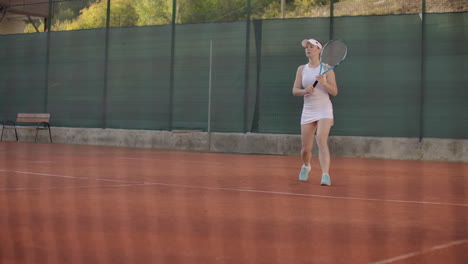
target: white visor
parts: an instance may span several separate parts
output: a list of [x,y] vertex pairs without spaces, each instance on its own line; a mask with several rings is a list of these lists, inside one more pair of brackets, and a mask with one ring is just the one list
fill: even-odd
[[320,48],[321,50],[322,48],[322,44],[321,46],[320,42],[315,39],[304,39],[301,44],[303,44],[301,45],[305,48],[307,43],[309,43]]

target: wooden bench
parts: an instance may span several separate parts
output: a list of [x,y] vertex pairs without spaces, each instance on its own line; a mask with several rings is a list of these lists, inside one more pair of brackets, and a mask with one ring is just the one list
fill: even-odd
[[[35,141],[36,143],[39,130],[49,130],[49,135],[50,143],[52,143],[52,139],[50,125],[49,123],[50,119],[50,113],[18,113],[16,121],[5,121],[3,125],[1,134],[0,141],[3,141],[3,132],[4,128],[14,128],[15,131],[16,141],[19,141],[17,130],[17,128],[27,128],[36,130]],[[23,126],[26,125],[30,125],[35,124],[34,126]],[[18,127],[18,123],[22,125]]]

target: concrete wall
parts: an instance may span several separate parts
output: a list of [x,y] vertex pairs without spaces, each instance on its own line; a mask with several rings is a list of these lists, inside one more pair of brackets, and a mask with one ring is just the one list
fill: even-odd
[[[128,147],[167,149],[238,153],[293,155],[299,155],[301,147],[301,139],[299,135],[240,133],[216,133],[181,131],[160,131],[138,130],[106,129],[97,129],[52,127],[53,143],[115,146]],[[349,157],[381,158],[388,159],[449,161],[468,162],[468,140],[434,139],[425,139],[421,142],[416,138],[385,138],[363,137],[331,136],[329,142],[332,156]],[[19,129],[18,132],[20,141],[34,142],[35,131],[28,129]],[[4,140],[15,141],[14,130],[10,128],[4,128]],[[48,135],[46,131],[39,131],[38,142],[48,142]],[[317,155],[317,147],[314,145],[314,155]]]

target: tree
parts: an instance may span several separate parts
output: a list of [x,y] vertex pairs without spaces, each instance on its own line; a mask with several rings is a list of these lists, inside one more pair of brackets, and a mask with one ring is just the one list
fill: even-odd
[[52,9],[56,12],[54,12],[52,20],[52,25],[56,21],[62,21],[67,20],[71,21],[75,19],[80,15],[80,11],[84,8],[89,6],[99,0],[68,0],[70,1],[58,2],[54,3],[54,8]]
[[[67,30],[85,29],[105,27],[106,26],[107,8],[107,0],[101,0],[80,11],[80,15],[77,19],[72,22],[67,26]],[[134,0],[112,0],[111,5],[110,26],[114,27],[118,27],[135,26],[138,21],[138,15],[136,12],[134,5]]]
[[138,22],[136,23],[138,26],[147,25],[151,25],[170,24],[172,19],[172,0],[141,0],[137,1],[134,1],[135,10],[138,15]]
[[[172,8],[173,0],[111,0],[111,6],[110,27],[119,27],[170,24],[172,21]],[[177,0],[177,8],[176,13],[177,23],[193,23],[219,21],[232,21],[245,20],[246,16],[247,0]],[[52,30],[56,31],[65,30],[69,30],[101,28],[106,26],[107,6],[108,0],[81,0],[77,1],[71,0],[72,1],[56,2],[55,13],[52,22]],[[281,0],[251,0],[251,19],[260,19],[277,18],[281,17]],[[319,6],[328,5],[331,0],[285,0],[286,5],[287,17],[301,17],[308,16]],[[32,26],[28,26],[26,31],[31,32],[35,31]]]
[[[178,5],[177,22],[180,23],[208,22],[215,21],[234,21],[246,19],[247,0],[178,0]],[[261,7],[275,1],[281,1],[279,0],[251,0],[251,13],[254,18],[254,13],[258,10],[262,10]]]

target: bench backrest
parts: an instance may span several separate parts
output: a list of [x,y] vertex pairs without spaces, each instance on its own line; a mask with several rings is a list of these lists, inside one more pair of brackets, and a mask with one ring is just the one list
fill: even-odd
[[16,122],[38,122],[36,123],[44,122],[49,123],[50,118],[50,114],[48,113],[18,113],[17,117]]

